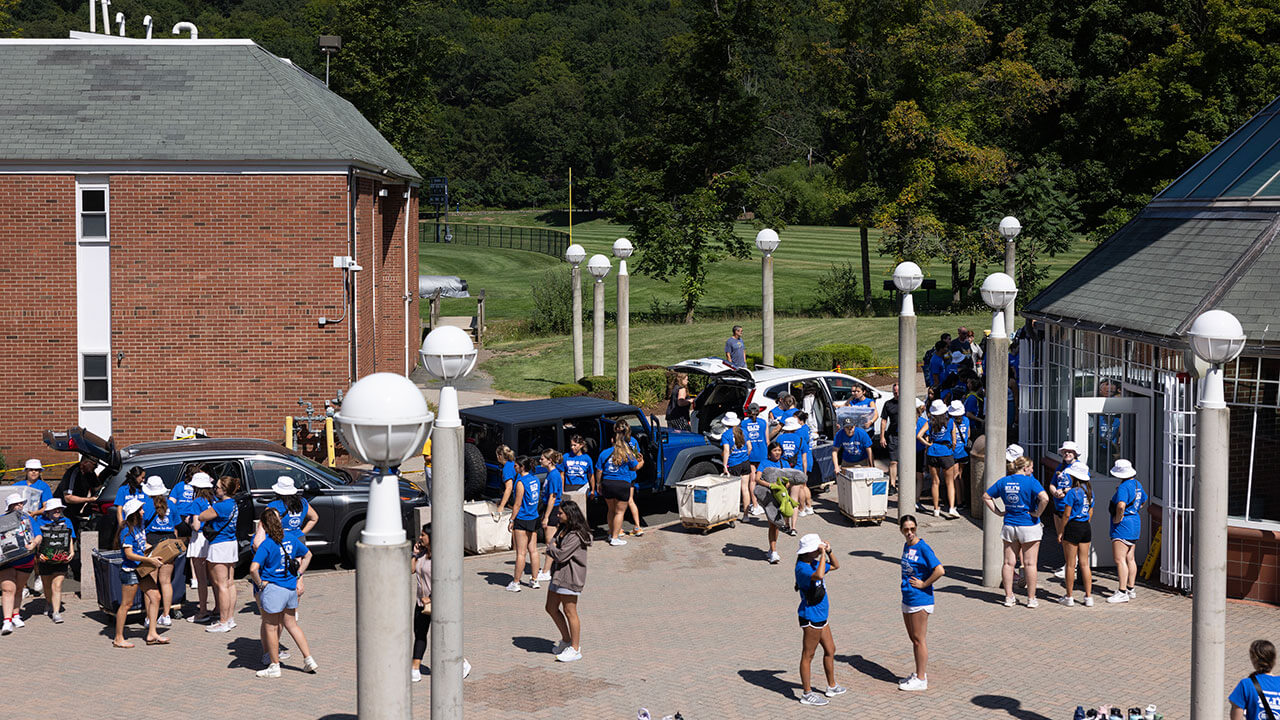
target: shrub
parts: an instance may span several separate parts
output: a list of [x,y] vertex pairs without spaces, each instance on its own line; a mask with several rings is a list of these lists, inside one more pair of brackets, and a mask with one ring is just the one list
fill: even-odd
[[792,367],[816,371],[830,371],[834,366],[831,352],[815,349],[811,350],[801,351],[794,354],[791,359],[792,363]]
[[814,304],[818,310],[838,317],[849,317],[858,313],[862,306],[862,297],[858,288],[857,273],[852,263],[846,262],[839,264],[832,264],[829,271],[821,277],[815,287]]
[[633,404],[641,404],[635,399],[642,394],[651,395],[655,400],[649,404],[656,404],[657,400],[665,397],[668,385],[668,372],[664,369],[646,369],[631,372],[629,389],[632,396]]
[[572,330],[572,280],[569,274],[560,269],[548,270],[532,288],[533,305],[530,316],[530,331],[537,335],[567,334]]
[[590,394],[598,392],[607,392],[612,396],[616,395],[617,388],[616,379],[609,376],[587,376],[578,380],[578,384],[586,387]]
[[869,367],[874,366],[874,352],[869,346],[863,345],[833,343],[820,346],[814,349],[831,353],[833,362],[833,367],[838,366],[845,368],[854,367]]
[[630,403],[643,409],[655,408],[661,401],[665,399],[665,393],[658,393],[654,392],[652,387],[644,386],[639,388],[633,387],[630,392]]
[[[746,355],[746,359],[748,368],[755,369],[762,361],[762,353],[751,353]],[[786,356],[775,353],[773,367],[787,367],[788,360]]]
[[600,399],[615,400],[616,398],[614,393],[610,391],[594,391],[587,393],[587,396]]
[[573,383],[557,385],[550,390],[549,397],[553,398],[577,396],[586,394],[589,390],[582,385]]

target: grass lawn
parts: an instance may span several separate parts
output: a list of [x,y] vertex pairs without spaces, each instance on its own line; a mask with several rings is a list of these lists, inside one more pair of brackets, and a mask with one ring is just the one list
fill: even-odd
[[[424,241],[420,247],[420,271],[425,274],[457,275],[467,280],[474,296],[480,289],[486,289],[488,319],[527,318],[531,298],[530,288],[551,268],[567,268],[567,264],[547,255],[525,251],[450,245]],[[780,232],[781,244],[775,255],[775,307],[778,313],[802,314],[813,305],[814,289],[833,263],[851,262],[861,274],[858,228],[794,226]],[[759,312],[761,272],[759,252],[754,251],[751,260],[723,259],[712,268],[700,310],[720,316],[739,314],[746,316]],[[633,315],[648,313],[655,304],[662,313],[681,313],[679,279],[664,283],[633,272],[631,284],[631,307]],[[612,241],[628,235],[628,228],[601,219],[574,223],[573,238],[591,254],[600,253],[610,256],[616,273],[617,260],[611,257]],[[469,213],[454,217],[461,222],[537,226],[567,229],[567,213],[524,211],[520,212]],[[886,296],[882,283],[891,277],[893,259],[875,254],[880,234],[874,230],[870,237],[872,253],[872,291],[877,296]],[[938,288],[930,293],[935,302],[947,302],[951,288],[949,266],[939,262],[923,268],[926,275],[937,280]],[[1080,241],[1070,251],[1050,260],[1050,279],[1055,278],[1093,248],[1092,242]],[[444,300],[441,311],[446,315],[474,315],[474,300]],[[612,272],[605,282],[607,308],[614,309],[616,285]],[[754,238],[755,230],[744,222],[738,230],[744,238]],[[979,279],[1003,267],[990,266],[977,270]],[[917,305],[923,309],[927,294],[917,292]],[[584,304],[590,308],[590,287],[584,287]],[[591,282],[584,269],[585,286]],[[424,318],[428,307],[422,304]]]
[[[551,336],[491,344],[489,348],[497,353],[481,366],[494,380],[494,388],[500,391],[545,397],[554,385],[572,382],[572,344],[569,336]],[[775,325],[775,344],[777,353],[789,355],[796,351],[831,342],[868,344],[885,365],[897,365],[897,317],[836,319],[810,318],[777,318]],[[668,365],[689,358],[721,355],[732,324],[725,321],[703,321],[692,325],[672,324],[633,324],[631,331],[631,360],[633,366],[648,364]],[[991,315],[985,313],[977,315],[919,316],[919,346],[915,356],[919,358],[942,331],[953,332],[961,325],[973,328],[990,327]],[[605,375],[616,375],[616,328],[606,328],[605,345]],[[748,352],[760,352],[760,323],[756,320],[742,323]],[[588,322],[584,328],[584,360],[586,373],[591,373],[591,328]]]

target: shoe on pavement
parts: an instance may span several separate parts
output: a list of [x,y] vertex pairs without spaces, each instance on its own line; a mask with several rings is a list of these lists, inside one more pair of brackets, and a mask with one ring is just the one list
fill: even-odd
[[1114,604],[1115,603],[1124,603],[1129,602],[1130,598],[1127,592],[1120,591],[1107,598],[1106,602]]
[[[278,652],[278,659],[283,661],[291,658],[291,652],[282,648]],[[263,666],[271,664],[269,656],[267,653],[263,653],[262,658],[262,662]]]
[[257,672],[256,676],[260,678],[277,678],[281,677],[281,670],[279,664],[271,664],[266,668]]
[[214,622],[214,616],[209,614],[199,613],[190,617],[186,618],[187,622],[195,624],[205,624]]
[[833,686],[829,686],[824,693],[827,697],[833,697],[847,693],[847,689],[837,684]]
[[923,691],[928,689],[927,680],[914,675],[905,682],[899,685],[899,689],[903,691]]
[[609,545],[614,546],[623,546],[628,543],[620,538],[611,538],[609,541]]
[[960,518],[960,514],[959,514],[953,505],[945,514],[948,519],[956,519]]
[[1066,607],[1070,607],[1074,606],[1074,601],[1072,597],[1068,596],[1064,596],[1058,599],[1058,603]]
[[548,572],[541,572],[537,575],[536,580],[538,582],[549,582],[551,579],[551,574]]
[[1065,566],[1062,566],[1053,573],[1053,577],[1060,579],[1065,578],[1066,570]]
[[1085,607],[1094,607],[1094,601],[1092,596],[1085,596],[1083,603]]
[[464,680],[468,677],[472,669],[471,665],[464,657],[463,661],[462,674]]
[[318,664],[312,656],[308,656],[304,658],[303,670],[308,673],[315,674],[318,669]]
[[752,505],[749,511],[750,515],[757,516],[761,515],[765,512],[762,507],[758,505]]
[[913,671],[909,676],[898,679],[898,685],[903,685],[911,680],[917,676]]
[[556,660],[565,663],[577,661],[582,659],[582,653],[570,646],[556,656]]
[[64,622],[64,620],[61,613],[51,613],[50,617],[53,623],[60,624]]
[[422,678],[420,670],[417,668],[411,668],[411,682],[415,683],[420,682]]
[[771,564],[777,564],[780,562],[780,558],[779,554],[775,551],[770,551],[768,557],[768,562]]
[[223,633],[228,632],[232,629],[229,624],[224,624],[220,622],[216,622],[206,627],[205,631],[209,633]]
[[826,705],[830,702],[826,697],[818,693],[812,691],[802,695],[799,701],[801,705],[822,706]]
[[171,618],[167,615],[160,615],[157,619],[158,626],[167,627],[171,627],[172,623]]
[[939,518],[943,517],[942,516],[941,512],[939,509],[935,508],[932,512],[933,516]]
[[537,590],[541,588],[540,582],[536,579],[531,580],[529,586],[532,590]]
[[20,628],[25,627],[25,622],[16,612],[11,619],[14,628]]
[[11,620],[5,620],[0,628],[0,635],[8,635],[12,633],[14,629]]
[[1136,599],[1136,588],[1132,587],[1128,589],[1127,594],[1131,600]]
[[1037,608],[1039,604],[1037,598],[1030,598],[1027,604],[1027,607],[1032,609]]
[[1007,596],[1004,598],[1003,605],[1006,607],[1012,607],[1016,605],[1016,597],[1012,596]]
[[554,644],[550,654],[557,655],[562,653],[566,648],[571,647],[571,643],[566,642],[562,641],[559,641]]
[[789,528],[785,531],[789,536],[794,537],[798,534],[796,529],[794,528]]
[[506,591],[516,593],[520,592],[522,588],[518,582],[512,579],[505,588]]

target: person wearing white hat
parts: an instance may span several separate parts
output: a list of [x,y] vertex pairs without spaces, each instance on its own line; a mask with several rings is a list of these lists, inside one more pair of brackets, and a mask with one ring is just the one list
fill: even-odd
[[724,476],[736,476],[740,478],[741,506],[743,510],[742,521],[746,521],[749,515],[760,515],[764,510],[753,502],[752,483],[753,472],[749,461],[752,445],[746,438],[741,426],[741,420],[735,412],[726,412],[719,421],[725,428],[720,437],[722,467]]
[[[197,607],[195,613],[186,618],[189,623],[205,624],[213,621],[217,614],[208,611],[208,600],[210,583],[207,559],[208,541],[203,532],[198,516],[213,505],[217,500],[213,490],[214,484],[211,476],[203,471],[197,471],[192,475],[188,485],[192,492],[192,499],[185,506],[183,511],[187,522],[192,531],[186,554],[191,566],[192,576],[197,584]],[[217,600],[215,595],[215,608]]]
[[808,468],[803,438],[799,432],[803,424],[799,419],[792,415],[786,418],[782,426],[782,430],[775,439],[783,449],[783,461],[791,468],[798,469],[807,474]]
[[[179,512],[170,504],[169,491],[161,477],[152,475],[143,484],[142,489],[149,502],[144,508],[143,516],[148,545],[153,547],[166,540],[176,538],[176,528],[180,521]],[[161,595],[161,608],[157,621],[163,627],[169,627],[172,623],[171,613],[173,592],[172,583],[175,568],[173,562],[166,562],[155,572],[155,579]]]
[[1093,510],[1093,495],[1088,466],[1084,463],[1076,460],[1067,468],[1066,473],[1073,485],[1066,492],[1065,499],[1066,511],[1062,514],[1065,521],[1058,533],[1058,539],[1063,548],[1065,560],[1065,594],[1058,602],[1069,607],[1074,605],[1073,594],[1076,569],[1078,563],[1085,595],[1084,606],[1093,607],[1090,550],[1092,536],[1090,522]]
[[125,639],[124,629],[137,592],[141,588],[144,594],[144,604],[147,622],[146,645],[166,645],[170,643],[170,639],[159,636],[157,618],[160,596],[156,583],[155,572],[146,577],[140,577],[136,570],[143,563],[159,568],[162,564],[161,558],[146,556],[148,550],[143,515],[146,504],[140,499],[130,498],[121,509],[124,520],[119,530],[119,541],[122,557],[120,572],[121,601],[116,614],[116,632],[111,646],[123,649],[135,647]]
[[25,513],[33,518],[37,517],[43,513],[44,504],[53,497],[52,489],[42,478],[43,465],[39,459],[28,459],[24,466],[24,477],[13,484],[14,489],[20,487],[25,499]]
[[[1055,470],[1046,489],[1052,501],[1055,530],[1058,537],[1062,536],[1066,521],[1065,517],[1066,503],[1065,497],[1068,490],[1072,487],[1073,479],[1067,473],[1068,468],[1080,458],[1079,448],[1074,441],[1067,440],[1062,443],[1058,450],[1062,460]],[[1054,576],[1060,578],[1064,577],[1066,565],[1065,563],[1055,571]]]
[[[958,487],[963,488],[968,486],[964,480],[969,461],[969,455],[968,451],[971,439],[971,421],[966,415],[964,405],[958,400],[953,400],[948,406],[947,412],[949,419],[949,423],[955,436],[955,447],[953,453],[955,463],[950,470],[950,476],[949,487],[953,488]],[[960,517],[955,505],[955,493],[951,492],[951,504],[946,515],[948,519],[956,519]]]
[[61,499],[53,498],[46,502],[41,517],[33,519],[32,526],[38,551],[37,558],[37,569],[44,587],[48,606],[46,613],[55,624],[63,623],[61,593],[63,581],[67,573],[69,564],[74,557],[76,548],[74,540],[76,534],[72,522],[64,515],[65,507]]
[[1109,604],[1127,602],[1137,597],[1134,588],[1137,571],[1135,547],[1141,532],[1141,518],[1140,511],[1148,497],[1136,477],[1137,472],[1128,459],[1117,459],[1110,471],[1110,475],[1122,481],[1111,498],[1109,508],[1111,513],[1110,536],[1117,569],[1118,587],[1115,593],[1106,600]]
[[[36,556],[34,552],[38,545],[33,538],[27,545],[27,550],[32,554],[0,564],[0,594],[3,610],[3,625],[0,634],[8,635],[16,629],[24,627],[25,623],[20,615],[21,594],[36,564]],[[13,492],[7,496],[5,504],[5,515],[17,514],[31,522],[24,509],[26,498],[22,492]]]
[[1007,465],[1007,474],[1012,474],[1012,464],[1019,458],[1025,456],[1025,450],[1019,445],[1015,444],[1011,444],[1007,447],[1005,456]]
[[[801,704],[818,706],[828,704],[827,698],[846,693],[846,689],[836,683],[834,673],[835,646],[829,622],[830,602],[826,591],[825,574],[839,569],[839,563],[829,544],[822,541],[817,533],[803,535],[799,540],[794,575],[794,587],[801,594],[798,609],[799,623],[802,630],[802,651],[800,667],[802,694],[799,700]],[[823,649],[823,666],[828,688],[822,694],[811,690],[811,663],[819,643]]]
[[925,456],[925,465],[932,481],[933,516],[942,517],[939,493],[941,481],[946,481],[948,499],[953,509],[955,504],[955,487],[951,469],[955,464],[954,449],[956,445],[955,426],[949,422],[947,414],[947,405],[940,400],[934,400],[929,407],[928,424],[918,431],[917,439],[926,445]]
[[[302,495],[292,476],[280,475],[271,487],[272,492],[277,496],[266,507],[275,509],[280,516],[283,529],[287,532],[300,532],[304,536],[318,523],[318,514],[310,504]],[[257,547],[266,535],[260,524],[256,529],[253,541],[253,547]]]
[[[998,480],[984,493],[983,500],[988,509],[1003,518],[1002,540],[1004,545],[1004,559],[1002,577],[1005,594],[1004,606],[1011,607],[1016,604],[1013,588],[1015,569],[1020,559],[1025,574],[1028,596],[1027,607],[1034,608],[1039,605],[1036,596],[1037,580],[1036,573],[1039,545],[1044,530],[1040,519],[1049,502],[1048,494],[1032,475],[1033,463],[1030,458],[1023,456],[1014,461],[1014,473]],[[1004,510],[1000,510],[994,502],[998,498],[1004,502]]]

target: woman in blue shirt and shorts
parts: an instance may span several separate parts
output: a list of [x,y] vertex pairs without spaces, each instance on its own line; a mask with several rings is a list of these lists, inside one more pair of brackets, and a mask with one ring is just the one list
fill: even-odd
[[608,543],[612,546],[624,546],[627,542],[620,538],[623,517],[631,497],[632,487],[632,473],[638,466],[638,460],[629,444],[619,436],[615,436],[614,444],[600,453],[597,461],[592,493],[600,493],[606,499],[609,534]]
[[1271,717],[1280,718],[1280,677],[1270,673],[1275,669],[1276,655],[1275,646],[1269,641],[1260,639],[1253,642],[1249,650],[1250,660],[1255,672],[1240,681],[1233,690],[1228,698],[1231,705],[1230,720],[1266,720]]
[[[828,704],[827,698],[845,693],[846,689],[835,683],[834,672],[834,642],[829,623],[829,599],[826,592],[825,574],[839,569],[839,564],[828,543],[822,541],[818,534],[810,533],[800,538],[794,570],[795,589],[801,594],[798,609],[799,624],[802,630],[802,652],[800,670],[802,687],[801,704],[818,706]],[[823,666],[828,688],[821,694],[811,691],[811,663],[818,644],[824,649]]]
[[124,638],[124,628],[140,585],[144,593],[144,606],[148,622],[146,645],[167,645],[171,641],[158,635],[157,615],[160,598],[154,570],[148,577],[140,577],[137,572],[139,565],[146,563],[158,569],[162,564],[160,558],[146,556],[147,546],[143,517],[144,501],[132,497],[118,509],[123,522],[119,530],[119,537],[122,559],[120,571],[121,601],[116,614],[116,633],[111,645],[116,648],[127,649],[135,646]]
[[912,643],[916,671],[899,682],[899,689],[905,691],[927,691],[927,669],[928,653],[926,643],[928,618],[934,611],[934,585],[944,574],[945,570],[932,548],[917,535],[917,523],[914,516],[907,514],[900,519],[900,530],[905,539],[901,560],[901,581],[902,603],[901,608],[908,635]]
[[1136,476],[1136,471],[1129,460],[1118,459],[1110,470],[1111,476],[1121,480],[1110,502],[1111,518],[1110,536],[1117,569],[1118,583],[1117,591],[1107,599],[1108,604],[1128,602],[1136,597],[1134,588],[1137,572],[1135,546],[1140,537],[1141,529],[1141,508],[1145,505],[1147,497]]
[[513,535],[513,546],[516,551],[515,568],[513,578],[505,589],[511,592],[521,592],[520,583],[528,556],[531,579],[529,585],[533,590],[541,587],[536,575],[540,566],[540,557],[537,547],[537,532],[540,526],[539,508],[541,487],[538,477],[533,474],[534,466],[534,458],[522,456],[514,462],[519,473],[514,484],[513,517],[509,524],[509,530]]
[[[1048,495],[1031,473],[1034,463],[1024,455],[1013,462],[1014,473],[999,480],[989,488],[982,498],[989,510],[1004,518],[1002,533],[1004,548],[1004,563],[1002,569],[1002,577],[1005,594],[1004,606],[1011,607],[1016,604],[1013,587],[1016,564],[1021,560],[1025,576],[1028,596],[1027,607],[1034,608],[1039,605],[1036,597],[1038,548],[1042,535],[1043,527],[1040,522],[1040,517],[1048,505]],[[1003,499],[1004,510],[997,509],[995,498]]]
[[1058,539],[1064,551],[1065,594],[1058,602],[1069,607],[1074,605],[1073,595],[1076,567],[1078,563],[1084,590],[1084,606],[1093,607],[1091,567],[1090,563],[1091,527],[1090,523],[1093,512],[1093,498],[1089,470],[1085,463],[1077,461],[1072,463],[1064,472],[1072,483],[1063,497],[1065,509],[1062,513],[1063,522],[1058,533]]
[[926,445],[925,456],[925,463],[932,482],[933,516],[942,517],[939,493],[941,479],[945,479],[950,506],[954,508],[956,498],[954,480],[950,469],[955,465],[954,449],[956,442],[956,429],[947,416],[947,405],[940,400],[934,400],[929,407],[927,424],[917,432],[917,439]]
[[263,511],[259,521],[266,535],[256,549],[249,571],[262,616],[262,639],[269,662],[266,668],[257,672],[259,678],[277,678],[281,676],[279,650],[280,631],[282,627],[289,633],[304,656],[303,666],[304,672],[315,673],[319,666],[310,651],[306,637],[295,619],[299,596],[303,593],[302,576],[311,561],[311,554],[305,543],[304,536],[298,531],[285,532],[281,524],[281,516],[275,508],[269,507]]
[[240,491],[241,480],[234,476],[224,475],[216,482],[214,490],[217,501],[209,508],[200,513],[198,518],[208,539],[206,558],[215,589],[219,620],[206,628],[206,632],[217,633],[228,632],[235,627],[234,615],[237,592],[233,572],[239,558],[239,550],[236,535],[239,510],[234,496]]
[[724,429],[720,437],[722,465],[726,476],[739,476],[743,515],[741,519],[744,523],[750,515],[759,515],[763,509],[754,502],[752,477],[754,473],[749,459],[753,446],[746,438],[739,419],[736,413],[728,412],[720,419]]

